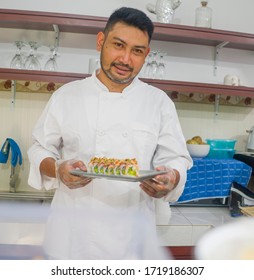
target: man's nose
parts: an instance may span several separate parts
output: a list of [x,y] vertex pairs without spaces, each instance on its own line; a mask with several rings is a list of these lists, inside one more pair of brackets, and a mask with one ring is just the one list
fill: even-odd
[[127,50],[123,51],[123,52],[120,57],[120,61],[125,64],[129,64],[131,59],[131,52]]

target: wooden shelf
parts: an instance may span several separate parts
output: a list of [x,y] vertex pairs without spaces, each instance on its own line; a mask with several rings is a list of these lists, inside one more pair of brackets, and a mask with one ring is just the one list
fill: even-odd
[[214,84],[202,83],[188,82],[165,80],[154,80],[142,79],[144,80],[150,84],[151,84],[165,91],[176,91],[182,93],[197,93],[223,95],[231,96],[254,97],[254,88],[252,87],[236,86],[229,86],[221,84]]
[[[250,87],[236,86],[230,86],[215,84],[201,83],[197,83],[185,81],[162,80],[152,79],[145,79],[140,79],[146,82],[167,92],[172,91],[183,93],[192,93],[215,94],[231,96],[237,96],[250,97],[254,98],[254,88]],[[91,75],[89,74],[75,73],[59,72],[37,71],[23,70],[19,70],[7,68],[0,68],[0,79],[12,80],[29,81],[53,82],[62,84],[70,82],[76,80],[85,78]]]
[[87,74],[77,73],[59,72],[55,72],[34,70],[33,71],[29,70],[23,70],[7,68],[0,68],[0,79],[12,80],[29,81],[34,81],[49,82],[60,83],[64,84],[75,80],[82,79],[91,75]]
[[[60,13],[38,12],[22,10],[0,9],[0,27],[3,28],[26,29],[53,31],[53,24],[58,25],[60,32],[64,32],[93,34],[97,34],[97,32],[103,30],[107,21],[107,17],[100,17]],[[216,46],[223,42],[229,42],[225,47],[247,50],[254,50],[254,35],[250,34],[216,29],[198,28],[193,26],[189,26],[173,24],[165,24],[154,22],[155,28],[153,40],[168,41],[212,46]]]
[[[60,13],[38,12],[20,10],[0,9],[0,27],[5,28],[25,29],[36,30],[48,30],[53,31],[53,24],[58,25],[59,31],[63,32],[95,34],[103,29],[108,19],[104,17],[86,16]],[[189,26],[170,24],[155,23],[155,30],[153,38],[155,40],[168,41],[212,46],[216,46],[223,42],[229,42],[223,47],[235,48],[245,50],[254,50],[254,35],[251,34],[214,29],[200,28]],[[241,86],[237,87],[212,84],[199,83],[175,81],[160,80],[142,79],[145,81],[165,91],[190,92],[197,92],[207,94],[217,94],[239,96],[254,97],[254,88],[244,87]],[[85,78],[88,74],[56,72],[17,70],[13,69],[0,68],[0,79],[26,80],[35,81],[53,82],[58,83],[66,83],[73,80]]]

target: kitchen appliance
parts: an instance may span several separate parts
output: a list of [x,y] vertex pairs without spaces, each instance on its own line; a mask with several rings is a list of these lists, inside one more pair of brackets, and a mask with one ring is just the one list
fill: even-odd
[[250,128],[252,129],[245,131],[249,133],[249,135],[247,145],[247,151],[250,152],[254,152],[254,126],[253,126]]

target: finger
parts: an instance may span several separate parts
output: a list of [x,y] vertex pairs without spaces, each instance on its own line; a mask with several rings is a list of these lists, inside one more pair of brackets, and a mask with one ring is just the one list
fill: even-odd
[[140,186],[143,191],[150,196],[155,197],[155,193],[154,190],[151,190],[144,185],[142,183]]
[[155,198],[156,192],[155,188],[152,187],[148,184],[144,182],[141,184],[140,183],[141,188],[148,194],[151,196],[154,196]]
[[91,178],[87,178],[87,179],[80,181],[66,183],[66,185],[70,188],[74,189],[83,187],[89,184],[92,180]]
[[141,188],[148,194],[151,196],[158,198],[160,198],[166,195],[169,191],[169,190],[166,185],[159,184],[155,182],[145,181],[144,180],[141,184]]
[[169,184],[170,181],[168,177],[166,176],[155,176],[157,177],[153,178],[153,181],[157,183],[158,184],[162,185],[166,185]]
[[80,170],[86,171],[87,169],[85,164],[81,161],[77,161],[73,163],[72,167],[76,169],[77,168],[82,169]]
[[158,191],[165,189],[164,183],[163,185],[161,182],[160,182],[156,180],[152,180],[154,179],[145,181],[141,182],[143,183],[149,188],[151,189],[149,190],[153,190],[157,192]]
[[75,175],[70,174],[72,173],[67,172],[66,174],[66,172],[60,175],[62,176],[60,177],[62,181],[72,183],[86,181],[92,179],[89,177],[82,177]]
[[156,191],[152,189],[152,190],[148,188],[144,185],[141,185],[141,187],[143,190],[144,191],[150,196],[156,198],[160,198],[164,196],[168,193],[166,190],[160,191]]

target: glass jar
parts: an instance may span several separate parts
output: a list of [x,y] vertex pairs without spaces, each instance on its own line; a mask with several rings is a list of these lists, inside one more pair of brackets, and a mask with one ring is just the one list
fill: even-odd
[[212,26],[212,9],[208,7],[207,8],[208,0],[201,0],[201,7],[200,7],[196,9],[195,22],[195,26],[198,27],[202,27],[211,28]]

